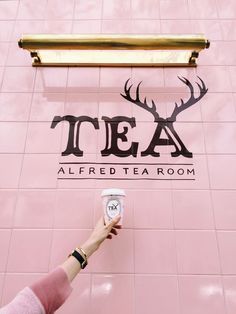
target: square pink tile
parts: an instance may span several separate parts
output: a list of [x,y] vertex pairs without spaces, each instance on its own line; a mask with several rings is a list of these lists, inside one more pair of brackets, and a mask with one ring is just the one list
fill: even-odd
[[4,66],[6,62],[8,54],[9,46],[10,46],[9,43],[4,43],[6,42],[2,43],[0,41],[0,66]]
[[61,93],[34,93],[33,96],[30,114],[30,120],[33,121],[48,121],[52,122],[53,118],[56,116],[63,116],[64,114],[64,110],[65,94]]
[[201,101],[201,105],[200,103],[202,114],[202,118],[204,122],[227,121],[236,121],[236,112],[234,102],[234,98],[232,93],[207,93]]
[[1,190],[0,193],[0,228],[8,228],[12,227],[13,221],[13,217],[16,203],[17,191],[15,190]]
[[72,20],[54,20],[48,19],[50,20],[45,20],[44,23],[43,28],[44,26],[44,31],[45,33],[56,34],[70,34],[72,29],[72,24],[73,24]]
[[230,230],[236,230],[236,214],[235,209],[236,195],[235,191],[229,191],[225,190],[225,191],[221,190],[223,191],[212,191],[212,198],[213,202],[214,212],[216,227],[217,229]]
[[204,125],[204,129],[206,144],[206,149],[207,153],[212,154],[222,154],[220,153],[229,154],[235,154],[236,152],[236,144],[235,140],[236,134],[236,125],[235,123],[231,123],[227,122],[229,123],[205,123]]
[[0,4],[0,19],[4,20],[8,20],[15,19],[17,11],[18,5],[18,1],[1,1]]
[[158,19],[159,17],[160,12],[159,5],[159,1],[157,0],[152,0],[145,2],[144,2],[140,0],[131,0],[132,12],[132,18],[135,19]]
[[236,242],[235,243],[236,237],[236,232],[230,231],[218,231],[217,233],[219,248],[221,262],[222,268],[222,273],[225,274],[236,274],[236,265],[235,260],[236,262],[236,256],[235,252]]
[[[110,34],[127,34],[127,30],[131,30],[129,31],[131,34],[132,30],[132,24],[133,20],[129,19],[126,20],[122,19],[122,15],[121,18],[116,20],[116,22],[115,24],[113,19],[106,20],[102,20],[101,30],[102,30],[101,32],[105,34],[107,33]],[[121,54],[121,49],[120,51],[116,54]]]
[[159,22],[161,22],[161,33],[166,34],[182,34],[186,32],[186,29],[188,29],[189,33],[191,33],[193,28],[191,24],[191,20],[177,20],[173,19],[167,20],[163,19]]
[[181,313],[186,314],[194,314],[198,313],[211,314],[226,314],[225,310],[224,303],[223,289],[221,281],[219,277],[211,276],[185,276],[183,277],[179,277],[180,303]]
[[45,191],[41,190],[35,191],[26,191],[19,191],[15,213],[14,218],[14,228],[53,228],[53,222],[55,202],[55,193],[52,191]]
[[[50,251],[52,239],[52,230],[14,230],[12,234],[10,249],[7,268],[8,272],[47,272],[48,270]],[[24,254],[21,253],[24,252]]]
[[[196,18],[200,20],[192,19],[191,21],[192,29],[193,33],[202,33],[208,38],[206,39],[210,39],[213,44],[213,40],[222,40],[221,21],[220,21],[216,19],[206,19],[202,19],[197,15],[196,14]],[[212,14],[215,14],[215,10],[213,5],[213,7],[208,7],[208,10],[210,10]],[[195,14],[193,9],[190,14]],[[206,51],[206,54],[212,54],[208,51]],[[195,3],[198,7],[200,5],[195,2]],[[201,14],[205,14],[203,10]]]
[[196,68],[196,74],[201,77],[201,78],[205,83],[210,92],[228,92],[232,91],[232,89],[229,72],[227,67],[220,65],[222,66],[213,66],[215,67],[209,66],[204,66]]
[[235,299],[236,289],[236,277],[234,276],[225,276],[223,277],[224,289],[225,297],[227,312],[227,314],[234,314],[236,309]]
[[[30,122],[28,126],[28,128],[26,144],[25,152],[28,153],[60,153],[61,151],[62,130],[63,128],[62,124],[57,125],[55,128],[51,128],[51,122]],[[47,139],[46,141],[44,140]]]
[[42,276],[42,274],[24,273],[21,274],[11,273],[6,274],[6,275],[2,300],[2,305],[5,305],[12,301],[12,300],[16,295],[17,293],[27,286],[28,286],[37,280],[39,280]]
[[3,121],[27,121],[28,119],[29,114],[30,110],[31,94],[29,93],[1,93],[0,96],[0,120]]
[[9,246],[11,238],[11,231],[10,229],[6,229],[4,230],[0,230],[0,248],[1,252],[0,267],[0,272],[5,272],[6,268],[9,251]]
[[[209,50],[204,50],[199,56],[199,57],[198,61],[199,65],[210,66],[214,65],[215,66],[223,65],[232,64],[232,60],[234,59],[233,52],[227,50],[232,48],[232,44],[230,48],[229,46],[229,42],[225,42],[225,52],[223,55],[222,50],[221,41],[210,42],[210,46],[213,52],[209,53]],[[212,37],[208,36],[208,39]]]
[[57,190],[57,198],[55,206],[55,211],[54,228],[93,228],[93,217],[95,200],[94,199],[94,190]]
[[212,208],[210,195],[210,191],[198,190],[189,191],[185,190],[181,190],[177,191],[173,191],[173,197],[174,219],[175,229],[214,229],[214,224]]
[[[143,230],[135,230],[135,273],[167,273],[172,274],[176,273],[176,251],[174,235],[172,231]],[[140,254],[142,254],[142,258],[140,258]],[[145,254],[141,253],[145,251]],[[147,243],[148,245],[148,251],[147,248]]]
[[[29,32],[32,34],[39,34],[43,32],[44,26],[44,20],[40,20],[28,19],[26,20],[16,20],[14,24],[14,27],[13,32],[11,36],[11,41],[15,42],[16,43],[21,38],[22,34],[29,34]],[[29,57],[29,52],[25,51],[24,53]]]
[[14,43],[10,43],[9,48],[9,50],[6,63],[7,66],[26,66],[31,67],[32,63],[32,60],[30,56],[28,51],[21,49],[19,49],[18,42],[16,41],[12,42]]
[[57,93],[57,92],[61,93],[66,91],[67,81],[68,69],[66,68],[51,68],[43,67],[41,68],[37,68],[37,71],[35,83],[35,91],[39,92],[50,93]]
[[[54,230],[53,235],[53,239],[51,248],[50,263],[49,267],[51,271],[53,269],[65,261],[70,253],[77,247],[82,245],[88,238],[92,231],[88,230],[82,230],[76,229],[74,230]],[[84,271],[87,272],[91,271],[91,258],[88,262],[88,265]]]
[[92,68],[86,67],[78,68],[74,67],[76,68],[69,68],[68,77],[68,85],[67,92],[73,93],[77,93],[81,92],[83,93],[90,92],[94,92],[98,91],[99,85],[99,69],[95,67],[90,67]]
[[19,154],[0,154],[0,188],[17,188],[18,186],[21,169],[22,165],[23,155]]
[[1,144],[0,151],[2,153],[22,153],[24,152],[25,144],[27,129],[27,123],[19,122],[0,122],[0,140]]
[[[194,87],[194,90],[197,92],[198,88],[195,82],[198,82],[196,74],[196,69],[194,68],[179,68],[176,72],[176,69],[172,68],[164,68],[164,85],[165,87],[164,92],[169,94],[172,93],[181,93],[181,94],[185,93],[189,94],[189,88],[177,77],[183,78],[183,77],[187,79],[191,82]],[[205,82],[207,87],[207,81],[205,81],[204,77],[202,78]],[[180,100],[178,97],[177,101]]]
[[118,68],[112,69],[114,68],[107,68],[105,67],[100,69],[100,90],[107,93],[110,92],[122,93],[126,80],[128,80],[131,76],[131,69],[129,68]]
[[177,231],[176,236],[178,267],[179,273],[186,274],[216,274],[220,273],[220,266],[217,246],[217,242],[215,232],[211,231]]
[[60,0],[48,0],[45,14],[46,19],[59,19],[57,20],[64,19],[72,19],[73,17],[74,4],[74,0],[70,0],[66,1],[62,6]]
[[236,38],[236,20],[232,19],[228,19],[230,20],[220,20],[221,31],[222,31],[224,41],[225,40],[235,40]]
[[92,281],[91,304],[91,314],[100,313],[106,314],[111,313],[111,307],[112,309],[112,313],[117,314],[121,313],[125,313],[134,314],[134,282],[133,275],[126,275],[121,274],[117,275],[93,275]]
[[216,0],[208,0],[204,2],[203,3],[196,0],[190,0],[189,5],[189,9],[191,18],[194,19],[198,18],[201,19],[211,19],[218,18],[216,3]]
[[123,19],[130,18],[131,14],[131,5],[130,1],[124,0],[120,0],[119,2],[106,0],[103,0],[103,19]]
[[160,20],[156,19],[150,20],[152,19],[140,19],[142,20],[133,19],[132,22],[132,33],[137,34],[147,34],[160,33],[160,28],[161,30],[160,24]]
[[13,29],[14,23],[14,21],[7,20],[3,20],[1,21],[0,22],[0,41],[2,42],[11,40],[10,39],[10,37]]
[[[149,68],[151,69],[143,68],[134,68],[136,67],[132,68],[132,81],[131,79],[128,85],[134,84],[133,85],[132,91],[135,92],[139,83],[142,82],[140,86],[140,95],[141,95],[145,96],[145,92],[156,92],[164,87],[164,73],[162,68]],[[121,89],[124,89],[123,85]]]
[[24,1],[20,1],[18,10],[17,19],[29,20],[31,19],[35,20],[36,19],[40,19],[44,18],[45,9],[46,9],[47,0],[43,0],[39,2],[32,1],[28,0],[22,0]]
[[75,313],[79,312],[85,314],[90,314],[90,305],[91,279],[91,275],[85,274],[81,274],[80,272],[79,279],[72,282],[72,286],[73,290],[68,299],[57,311],[57,313],[62,313],[60,314],[69,313]]
[[24,158],[21,176],[20,183],[21,188],[55,188],[57,183],[57,173],[59,165],[59,156],[55,154],[26,154]]
[[141,314],[145,313],[148,309],[149,314],[163,313],[168,314],[180,314],[179,304],[179,300],[178,287],[177,277],[173,276],[141,275],[135,275],[135,306],[137,314]]
[[[133,231],[129,229],[121,229],[118,235],[111,240],[107,239],[102,245],[100,249],[95,253],[90,262],[93,272],[112,273],[134,273],[134,250],[133,248],[134,244],[134,240]],[[121,264],[120,257],[120,252],[122,252],[122,262]]]
[[234,0],[229,0],[226,7],[225,2],[224,0],[216,0],[218,11],[219,18],[228,19],[232,19],[236,18],[236,4]]
[[77,33],[82,34],[93,34],[100,33],[101,31],[101,20],[92,20],[86,19],[88,20],[84,20],[74,21],[73,24],[73,28],[72,33],[77,34]]
[[76,0],[75,13],[75,19],[101,19],[102,11],[102,0],[90,0],[86,1],[80,0]]
[[235,175],[236,171],[235,156],[233,155],[209,155],[208,157],[209,177],[212,189],[235,189],[236,187],[236,179]]
[[[99,108],[98,117],[101,121],[103,116],[111,118],[113,118],[117,116],[121,116],[132,117],[133,115],[133,111],[132,109],[133,107],[131,102],[127,102],[122,96],[117,93],[102,93],[98,95],[99,99]],[[100,126],[102,129],[104,122],[105,124],[104,119],[101,123],[100,121]]]
[[134,220],[135,228],[161,229],[173,229],[173,219],[172,206],[171,191],[155,191],[133,191],[134,209]]
[[91,93],[79,93],[73,94],[75,93],[69,93],[71,94],[67,94],[66,98],[65,109],[65,115],[73,115],[77,117],[80,116],[88,116],[92,118],[99,118],[98,115],[98,103],[100,96],[102,99],[103,95],[102,97],[103,94]]
[[[174,128],[177,133],[181,138],[181,139],[188,150],[194,154],[204,154],[205,152],[205,146],[203,128],[201,123],[196,122],[196,123],[192,122],[188,123],[189,122],[181,122],[177,121],[179,122],[174,123]],[[179,120],[181,119],[179,116]]]
[[2,91],[5,92],[32,92],[34,84],[34,79],[36,70],[31,67],[7,67],[5,71],[2,87]]
[[161,19],[187,19],[189,18],[188,7],[188,2],[185,0],[180,0],[177,2],[170,0],[160,0],[160,13]]
[[[179,165],[177,169],[182,169],[181,164],[190,164],[184,168],[189,172],[189,178],[194,180],[180,180],[176,181],[174,180],[170,183],[172,183],[172,188],[175,189],[185,189],[189,190],[198,189],[208,189],[209,187],[209,182],[208,169],[207,160],[205,155],[198,155],[193,152],[193,158],[187,158],[180,156],[181,157],[172,158],[172,162],[175,163],[179,164],[181,165]],[[186,178],[188,179],[188,177],[184,177]],[[188,145],[187,148],[188,150]],[[186,170],[185,171],[187,174]],[[194,175],[191,174],[193,173]]]

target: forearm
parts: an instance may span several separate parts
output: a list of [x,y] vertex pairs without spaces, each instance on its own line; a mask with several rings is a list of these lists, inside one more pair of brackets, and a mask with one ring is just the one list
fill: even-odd
[[[66,259],[66,260],[61,266],[67,275],[69,281],[71,282],[81,270],[81,266],[80,264],[74,256],[70,256],[70,257]],[[81,246],[80,246],[84,252],[85,252],[88,259],[98,248],[98,244],[97,244],[93,241],[89,239]]]

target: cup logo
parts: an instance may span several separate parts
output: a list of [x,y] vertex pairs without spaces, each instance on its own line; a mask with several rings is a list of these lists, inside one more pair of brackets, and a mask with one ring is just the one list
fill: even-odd
[[121,213],[121,206],[120,201],[116,199],[111,199],[113,200],[109,200],[106,207],[107,216],[111,219],[112,219]]

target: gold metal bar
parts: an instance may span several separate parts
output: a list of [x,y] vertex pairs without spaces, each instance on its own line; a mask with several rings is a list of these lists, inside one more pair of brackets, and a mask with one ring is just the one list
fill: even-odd
[[23,35],[19,42],[19,46],[24,49],[31,50],[36,50],[40,49],[49,50],[53,49],[58,50],[65,50],[69,49],[78,50],[119,50],[168,50],[188,50],[193,49],[199,51],[202,49],[209,47],[209,42],[202,34],[194,35],[128,35],[118,34],[111,35],[97,34],[81,35],[77,34],[67,35],[41,34],[35,35]]
[[136,51],[135,54],[131,51],[96,51],[96,53],[93,51],[55,51],[41,50],[34,59],[33,65],[36,66],[106,66],[114,66],[118,67],[120,66],[124,67],[131,66],[179,66],[196,66],[196,62],[189,62],[192,54],[191,51]]
[[196,66],[198,55],[201,50],[209,47],[210,43],[202,34],[192,35],[130,35],[116,35],[97,34],[81,35],[77,34],[69,35],[39,34],[33,35],[23,35],[19,42],[19,46],[30,51],[33,62],[33,66]]

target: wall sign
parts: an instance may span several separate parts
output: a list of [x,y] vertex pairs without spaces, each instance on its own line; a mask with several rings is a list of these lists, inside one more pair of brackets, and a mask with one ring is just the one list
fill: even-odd
[[[136,128],[136,117],[118,116],[112,117],[102,116],[102,122],[99,122],[97,117],[90,117],[85,115],[77,116],[70,115],[60,116],[55,116],[51,124],[51,128],[55,128],[60,123],[64,121],[69,123],[67,142],[65,149],[61,154],[63,156],[74,156],[78,157],[78,162],[61,162],[58,172],[58,179],[102,179],[133,180],[141,180],[145,179],[152,180],[195,180],[195,170],[193,164],[188,162],[180,164],[174,161],[176,157],[182,156],[188,160],[192,160],[193,156],[193,152],[189,151],[186,144],[181,139],[181,134],[178,134],[174,125],[179,114],[195,104],[202,99],[208,90],[203,80],[199,77],[200,83],[196,83],[199,89],[200,94],[196,97],[194,92],[194,88],[190,81],[183,77],[177,77],[190,89],[190,97],[185,101],[181,98],[179,106],[176,101],[172,114],[166,118],[162,117],[158,114],[156,106],[153,100],[149,103],[145,97],[141,101],[140,92],[140,82],[135,90],[135,97],[130,94],[133,87],[129,79],[125,82],[124,90],[121,96],[128,101],[148,112],[152,115],[155,126],[155,130],[151,139],[144,150],[139,149],[140,143],[135,141],[131,141],[129,137],[129,131]],[[80,158],[84,155],[84,151],[80,147],[80,132],[81,126],[84,122],[89,123],[93,126],[95,132],[100,131],[100,123],[103,123],[105,127],[105,146],[100,149],[100,157],[115,156],[121,159],[119,163],[109,163],[105,162],[98,163],[89,161],[81,162]],[[161,146],[169,146],[174,147],[169,156],[173,159],[173,163],[158,163],[158,159],[161,155],[158,149]],[[130,141],[130,148],[125,150],[120,147],[118,143]],[[145,157],[155,157],[156,162],[150,163],[145,163]],[[124,162],[126,157],[132,157],[134,162]],[[143,162],[136,162],[138,156]],[[162,137],[165,133],[165,138]]]

